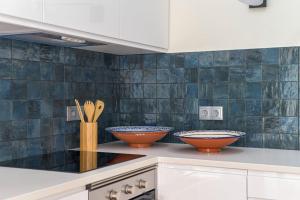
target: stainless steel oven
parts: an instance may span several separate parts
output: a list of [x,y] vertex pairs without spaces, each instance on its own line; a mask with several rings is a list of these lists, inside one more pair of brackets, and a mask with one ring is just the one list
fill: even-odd
[[89,200],[155,200],[156,192],[156,165],[146,167],[131,171],[127,173],[116,176],[97,182],[96,182],[86,186],[89,191]]

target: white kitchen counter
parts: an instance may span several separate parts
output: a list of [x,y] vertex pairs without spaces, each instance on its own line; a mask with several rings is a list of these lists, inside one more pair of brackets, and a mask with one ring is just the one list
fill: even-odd
[[253,170],[273,172],[292,173],[300,174],[300,151],[267,149],[245,148],[230,147],[223,150],[222,152],[214,154],[209,154],[197,152],[193,147],[183,144],[172,144],[156,143],[153,147],[145,149],[140,149],[130,148],[125,144],[121,142],[114,142],[100,145],[98,151],[109,152],[135,154],[143,154],[148,156],[145,157],[81,174],[66,173],[12,168],[0,167],[0,199],[21,200],[32,200],[44,198],[53,195],[66,192],[72,190],[84,190],[87,184],[135,169],[160,162],[165,163],[183,164],[204,166],[228,168]]

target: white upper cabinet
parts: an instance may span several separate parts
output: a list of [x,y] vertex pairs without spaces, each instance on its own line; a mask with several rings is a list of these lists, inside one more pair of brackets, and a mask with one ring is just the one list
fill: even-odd
[[247,174],[245,170],[226,169],[218,168],[205,167],[182,165],[159,164],[158,169],[158,200],[181,200],[185,199],[206,200],[247,200],[247,180],[246,176]]
[[44,22],[47,23],[91,33],[117,38],[119,35],[119,0],[44,0]]
[[0,14],[4,14],[26,19],[37,21],[42,21],[43,11],[43,0],[0,0]]
[[163,48],[168,49],[169,27],[169,0],[120,0],[120,38],[126,40],[149,45]]

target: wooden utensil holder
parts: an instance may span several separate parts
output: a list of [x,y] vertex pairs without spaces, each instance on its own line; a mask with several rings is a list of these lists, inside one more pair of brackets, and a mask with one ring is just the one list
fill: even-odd
[[86,123],[80,123],[80,150],[83,151],[95,151],[97,150],[98,142],[98,126],[97,122],[90,123],[88,122]]

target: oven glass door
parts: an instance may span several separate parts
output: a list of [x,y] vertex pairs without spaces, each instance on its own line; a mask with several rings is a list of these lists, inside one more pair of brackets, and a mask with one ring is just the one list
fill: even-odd
[[145,193],[137,197],[135,197],[129,200],[155,200],[155,190],[151,190],[151,191]]

